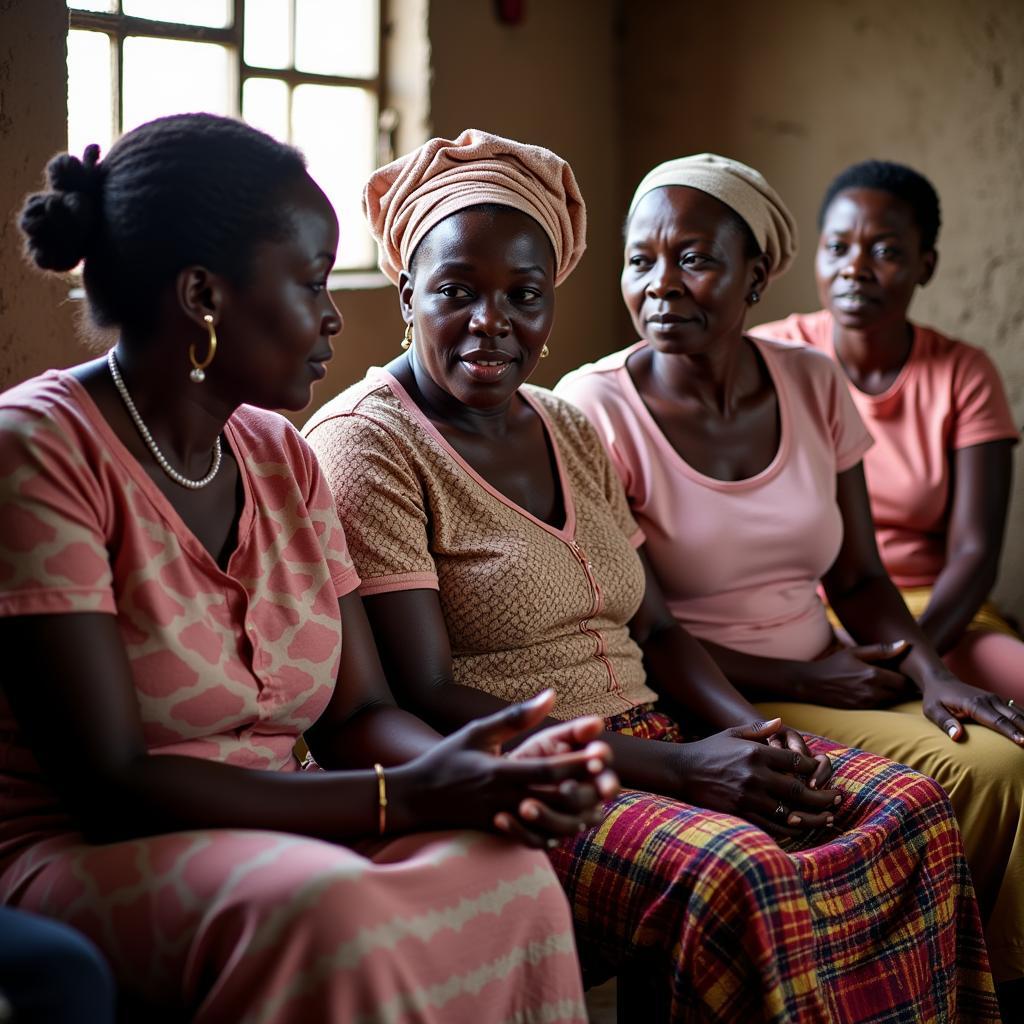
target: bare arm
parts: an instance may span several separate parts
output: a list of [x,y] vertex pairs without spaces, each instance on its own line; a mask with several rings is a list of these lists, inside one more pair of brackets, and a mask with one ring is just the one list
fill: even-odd
[[[314,772],[259,771],[188,756],[151,755],[147,750],[131,671],[113,615],[82,613],[0,618],[0,642],[23,655],[3,681],[11,706],[43,769],[88,839],[101,842],[192,828],[263,828],[336,840],[376,834],[378,825],[377,779],[373,770]],[[492,755],[521,728],[532,728],[545,711],[513,706],[498,720],[475,724],[443,743],[431,729],[394,705],[374,656],[365,619],[359,621],[357,596],[342,599],[342,609],[355,628],[346,634],[339,685],[323,718],[310,731],[311,747],[330,764],[406,763],[388,770],[388,832],[447,826],[490,827],[496,814],[516,810],[531,786],[555,785],[580,773],[576,764],[541,757],[515,764]]]
[[[829,766],[801,751],[776,749],[755,741],[761,726],[756,710],[731,687],[692,638],[687,637],[671,617],[655,582],[630,628],[650,648],[649,658],[666,678],[665,693],[713,722],[735,728],[694,744],[664,744],[610,732],[603,735],[614,754],[616,770],[626,785],[741,813],[777,834],[824,823],[837,794],[833,791],[814,792],[790,773],[796,770],[806,779],[817,776],[816,786],[829,776]],[[398,698],[441,730],[454,728],[471,717],[504,706],[504,701],[454,682],[450,644],[437,592],[430,590],[409,590],[377,595],[367,600],[367,611]],[[783,799],[804,816],[789,827],[772,818],[772,810]],[[690,706],[691,691],[703,690],[707,684],[709,692],[698,695]],[[712,780],[722,784],[722,793],[711,793]],[[777,730],[775,725],[764,732],[765,738]]]
[[945,564],[934,584],[931,600],[920,621],[921,627],[940,654],[949,650],[957,641],[995,585],[1003,540],[1012,478],[1012,441],[1000,440],[960,449],[952,453],[952,501],[947,536]]

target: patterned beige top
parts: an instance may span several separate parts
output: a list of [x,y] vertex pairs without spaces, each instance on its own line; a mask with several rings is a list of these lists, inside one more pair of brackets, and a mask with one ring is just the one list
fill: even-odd
[[622,488],[592,427],[580,411],[545,390],[526,386],[519,392],[543,420],[555,455],[567,521],[560,529],[545,523],[502,496],[464,461],[387,371],[373,367],[365,379],[328,402],[303,428],[331,485],[364,596],[405,589],[437,588],[452,647],[455,680],[509,701],[524,699],[551,685],[558,695],[554,716],[565,719],[586,713],[607,717],[657,698],[646,685],[640,650],[629,636],[628,623],[644,596],[644,573],[635,549],[644,539],[629,511]]

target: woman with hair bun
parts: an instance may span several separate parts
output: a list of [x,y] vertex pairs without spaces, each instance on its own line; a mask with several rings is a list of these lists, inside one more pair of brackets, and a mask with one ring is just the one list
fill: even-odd
[[[20,222],[37,265],[60,272],[84,260],[84,284],[95,321],[120,333],[105,357],[29,380],[0,396],[0,642],[17,659],[6,671],[0,709],[0,901],[71,923],[100,947],[129,998],[204,1022],[470,1022],[519,1019],[582,1022],[586,1017],[568,907],[542,848],[593,823],[616,786],[597,718],[543,729],[502,758],[516,733],[540,724],[554,699],[548,692],[443,738],[392,701],[356,590],[359,581],[317,461],[296,431],[272,408],[302,409],[343,325],[326,287],[338,240],[337,218],[296,151],[233,119],[189,113],[147,123],[121,138],[101,163],[96,147],[51,162],[51,191],[29,198]],[[293,749],[302,734],[314,758],[300,766]]]

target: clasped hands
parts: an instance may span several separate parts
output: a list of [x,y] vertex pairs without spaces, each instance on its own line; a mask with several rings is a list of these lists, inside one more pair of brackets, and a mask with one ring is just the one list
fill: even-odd
[[553,849],[563,838],[575,835],[601,822],[604,803],[619,791],[619,779],[610,766],[612,755],[608,744],[598,739],[605,729],[602,719],[592,716],[555,724],[530,735],[502,755],[516,735],[541,725],[555,703],[555,691],[547,689],[531,699],[470,723],[443,740],[436,748],[413,763],[422,770],[428,788],[448,805],[443,817],[455,824],[479,828],[492,827],[529,846]]
[[679,795],[690,804],[741,817],[776,837],[796,837],[816,828],[832,825],[843,795],[839,789],[825,787],[833,771],[827,756],[811,754],[802,736],[778,719],[730,728],[698,741],[676,745],[679,758]]

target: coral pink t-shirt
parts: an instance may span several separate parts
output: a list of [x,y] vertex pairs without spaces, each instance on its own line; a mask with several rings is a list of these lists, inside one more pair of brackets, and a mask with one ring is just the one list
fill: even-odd
[[[90,612],[115,615],[134,680],[145,740],[150,753],[184,754],[257,769],[293,770],[295,740],[324,711],[336,684],[342,640],[338,598],[360,585],[330,493],[312,453],[297,431],[279,415],[243,406],[227,422],[224,433],[239,466],[245,496],[236,546],[223,572],[111,429],[79,381],[68,372],[50,371],[0,395],[0,616]],[[68,829],[68,822],[0,691],[0,849],[32,830]]]
[[833,639],[817,589],[820,577],[833,564],[842,543],[843,523],[835,498],[837,474],[857,464],[871,443],[834,364],[801,345],[754,340],[776,387],[781,421],[780,445],[774,459],[760,474],[738,481],[721,481],[698,472],[676,452],[648,410],[625,366],[629,356],[647,344],[642,342],[572,372],[559,383],[555,392],[581,408],[597,429],[624,484],[634,516],[646,536],[646,549],[674,616],[696,636],[749,654],[803,660],[817,656]]
[[[876,444],[863,460],[881,558],[895,584],[906,587],[932,585],[945,564],[953,451],[988,442],[1019,437],[999,374],[988,355],[979,348],[946,337],[929,328],[915,325],[911,354],[892,386],[878,396],[864,393],[847,380],[849,391]],[[753,329],[758,336],[805,342],[837,360],[833,340],[833,318],[826,309],[812,314],[797,314]]]

